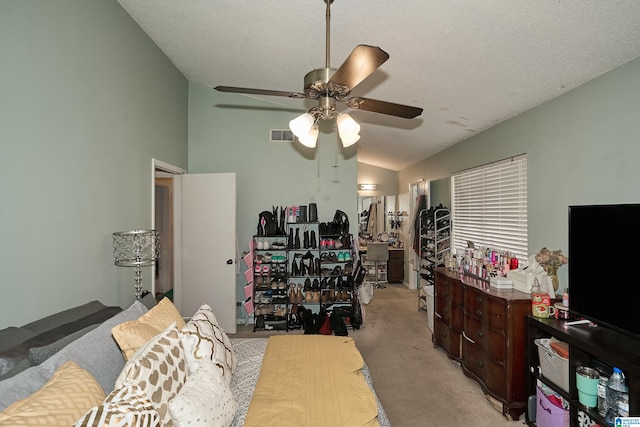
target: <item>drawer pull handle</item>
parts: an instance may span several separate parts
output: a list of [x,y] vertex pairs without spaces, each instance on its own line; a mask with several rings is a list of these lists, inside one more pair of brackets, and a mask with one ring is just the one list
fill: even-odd
[[479,317],[482,317],[483,312],[481,310],[477,310],[475,314]]
[[483,302],[483,298],[481,297],[477,297],[476,300],[477,303],[481,303]]
[[465,339],[474,344],[475,344],[475,341],[474,341],[468,337],[464,331],[463,330],[463,335]]
[[477,335],[478,335],[478,337],[482,338],[483,336],[483,335],[482,331],[479,331]]

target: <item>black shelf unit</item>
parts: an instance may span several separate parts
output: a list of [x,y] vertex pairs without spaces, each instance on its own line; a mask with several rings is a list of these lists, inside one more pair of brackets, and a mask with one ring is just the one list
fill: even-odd
[[[602,326],[592,326],[588,324],[574,325],[566,325],[567,321],[553,318],[539,318],[527,315],[525,332],[526,336],[526,351],[528,371],[527,380],[529,395],[536,395],[536,384],[538,380],[553,390],[570,403],[570,426],[580,427],[578,416],[587,416],[594,422],[604,427],[608,425],[595,408],[588,408],[579,403],[575,374],[577,366],[603,367],[619,367],[625,374],[629,388],[629,403],[630,417],[640,417],[640,338]],[[569,348],[569,392],[564,391],[541,373],[538,349],[534,342],[535,339],[553,337],[567,343]],[[531,426],[537,425],[527,415],[527,424]]]
[[[352,274],[355,263],[353,248],[353,239],[351,234],[320,234],[320,224],[316,222],[287,222],[286,227],[287,235],[254,235],[255,249],[253,270],[254,278],[254,331],[272,329],[289,330],[288,314],[292,304],[290,298],[291,292],[300,290],[304,296],[300,304],[316,312],[322,307],[329,311],[338,306],[352,305],[355,298],[355,286]],[[263,262],[259,264],[269,266],[270,271],[268,275],[256,271],[258,256],[263,257],[267,254],[284,256],[279,262]],[[305,274],[301,274],[301,263],[303,259],[310,259],[309,264],[313,264],[313,275],[305,268]],[[258,244],[259,241],[269,241],[269,248],[262,250]],[[348,254],[348,259],[342,260],[338,259],[339,253]],[[329,247],[322,245],[322,241],[333,241],[333,245]],[[318,292],[318,297],[315,301],[310,298],[313,292]],[[311,285],[314,289],[304,289],[305,283]],[[308,241],[305,245],[305,230],[308,234]],[[279,243],[278,247],[272,247],[275,242]],[[339,248],[335,248],[337,240]],[[276,315],[283,312],[284,316]],[[275,281],[278,285],[273,287]]]

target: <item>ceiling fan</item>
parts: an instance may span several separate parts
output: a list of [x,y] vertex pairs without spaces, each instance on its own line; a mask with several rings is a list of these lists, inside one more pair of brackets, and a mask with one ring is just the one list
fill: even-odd
[[304,93],[224,86],[217,86],[213,89],[224,92],[287,97],[317,99],[319,104],[290,122],[290,129],[303,145],[313,148],[317,141],[319,120],[337,119],[338,131],[344,147],[350,146],[359,140],[360,127],[348,114],[336,112],[336,102],[343,102],[350,108],[385,114],[410,119],[417,117],[423,112],[421,108],[361,97],[348,97],[353,89],[389,59],[389,55],[379,47],[364,45],[358,45],[338,69],[330,68],[330,6],[334,0],[323,0],[326,4],[326,64],[324,68],[313,69],[304,76]]

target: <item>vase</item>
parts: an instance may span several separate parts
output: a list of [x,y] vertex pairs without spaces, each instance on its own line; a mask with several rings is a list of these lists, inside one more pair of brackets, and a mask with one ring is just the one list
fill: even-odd
[[557,271],[559,266],[547,266],[544,268],[547,275],[551,278],[554,290],[556,292],[559,288],[559,279],[557,275]]

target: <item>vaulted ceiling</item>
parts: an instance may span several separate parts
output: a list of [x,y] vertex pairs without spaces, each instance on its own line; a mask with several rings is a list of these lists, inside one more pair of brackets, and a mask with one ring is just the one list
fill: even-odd
[[[354,95],[424,108],[422,115],[411,120],[339,106],[361,124],[358,161],[393,170],[399,170],[561,94],[640,55],[640,0],[336,0],[331,4],[330,47],[331,67],[338,68],[358,44],[380,46],[391,58],[352,91]],[[325,66],[325,1],[319,0],[118,0],[123,7],[190,81],[212,87],[220,85],[302,92],[304,75],[311,70]],[[257,96],[275,105],[304,110],[318,103],[310,100]]]

